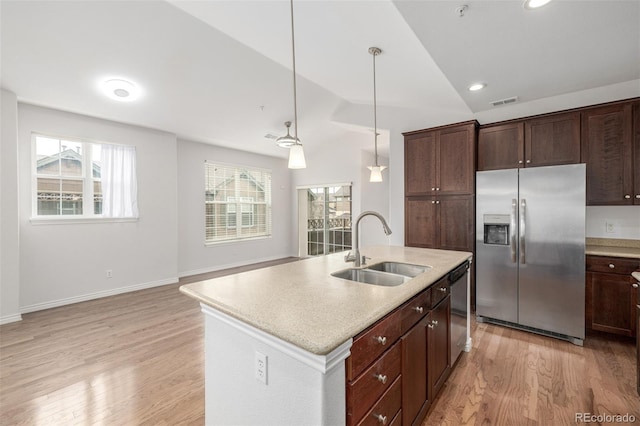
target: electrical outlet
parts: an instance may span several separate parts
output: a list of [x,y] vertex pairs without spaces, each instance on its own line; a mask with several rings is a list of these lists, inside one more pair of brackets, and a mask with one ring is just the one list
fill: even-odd
[[113,271],[110,269],[109,269],[105,271],[105,274],[106,278],[112,278],[113,276]]
[[608,233],[615,233],[616,231],[616,227],[614,223],[612,222],[606,221],[605,224],[605,232]]
[[267,385],[268,365],[268,356],[257,351],[255,353],[255,379]]

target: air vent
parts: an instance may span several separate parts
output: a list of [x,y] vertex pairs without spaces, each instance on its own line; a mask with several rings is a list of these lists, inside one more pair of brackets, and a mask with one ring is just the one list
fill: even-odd
[[517,102],[518,98],[519,97],[515,96],[513,97],[507,98],[500,100],[490,102],[492,106],[497,106],[509,104]]

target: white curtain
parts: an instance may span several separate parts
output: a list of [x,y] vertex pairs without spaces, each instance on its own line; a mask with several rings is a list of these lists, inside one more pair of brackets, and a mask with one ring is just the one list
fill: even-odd
[[136,154],[135,147],[118,145],[105,144],[101,146],[101,177],[103,200],[102,213],[103,217],[120,218],[138,218],[136,166]]

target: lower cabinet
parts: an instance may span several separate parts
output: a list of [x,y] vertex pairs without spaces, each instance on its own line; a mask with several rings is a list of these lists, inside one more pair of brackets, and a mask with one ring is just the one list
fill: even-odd
[[599,256],[587,256],[586,293],[585,301],[586,321],[586,330],[593,330],[632,337],[635,337],[637,325],[636,311],[637,283],[631,276],[631,272],[640,268],[640,261],[631,259]]
[[431,406],[431,402],[449,376],[450,370],[450,306],[449,283],[446,276],[354,338],[351,355],[347,360],[346,371],[347,425],[420,425]]

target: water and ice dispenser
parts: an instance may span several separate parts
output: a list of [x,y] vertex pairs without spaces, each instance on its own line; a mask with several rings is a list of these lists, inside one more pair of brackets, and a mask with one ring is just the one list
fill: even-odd
[[484,234],[484,244],[493,245],[509,245],[510,225],[511,219],[509,215],[493,214],[483,214]]

